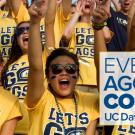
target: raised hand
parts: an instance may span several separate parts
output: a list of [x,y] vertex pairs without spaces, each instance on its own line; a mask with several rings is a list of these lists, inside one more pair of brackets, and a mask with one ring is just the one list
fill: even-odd
[[98,1],[100,0],[96,0],[96,7],[93,13],[93,21],[96,23],[101,23],[105,21],[110,17],[110,13],[108,11],[109,1],[111,0],[106,0],[103,2]]
[[93,13],[93,11],[96,6],[96,4],[95,0],[89,0],[90,12],[91,10],[90,15],[94,14]]
[[83,11],[81,10],[83,10],[84,2],[85,1],[79,0],[76,6],[76,11],[74,12],[81,14],[79,15],[83,15]]
[[29,13],[31,21],[31,23],[39,23],[40,21],[45,15],[48,5],[48,0],[35,0],[29,9]]

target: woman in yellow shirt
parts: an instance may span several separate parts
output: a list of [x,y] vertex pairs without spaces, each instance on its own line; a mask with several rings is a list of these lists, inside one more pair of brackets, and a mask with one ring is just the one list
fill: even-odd
[[46,67],[45,71],[48,83],[48,87],[44,80],[44,75],[42,57],[42,51],[40,39],[40,20],[44,15],[47,9],[47,0],[42,0],[41,6],[38,6],[33,3],[29,10],[31,21],[30,20],[29,43],[28,57],[29,59],[29,70],[28,85],[28,89],[26,98],[26,102],[29,110],[30,122],[30,128],[29,135],[42,135],[65,134],[63,135],[69,134],[73,134],[75,135],[85,133],[89,126],[89,135],[94,135],[96,126],[97,120],[99,116],[97,107],[98,103],[98,99],[96,95],[92,94],[86,94],[75,90],[75,86],[79,75],[79,63],[76,55],[64,49],[60,48],[53,51],[47,58],[46,63]]
[[19,98],[19,101],[21,105],[22,112],[24,116],[22,120],[17,124],[17,127],[15,133],[20,134],[27,134],[29,126],[28,115],[27,111],[23,103],[25,97],[27,92],[27,86],[28,74],[29,66],[27,53],[28,49],[28,45],[29,33],[28,34],[29,28],[29,21],[25,21],[18,24],[18,25],[15,32],[10,55],[8,60],[4,67],[3,66],[1,77],[2,85],[4,88],[4,89],[8,90],[14,95]]

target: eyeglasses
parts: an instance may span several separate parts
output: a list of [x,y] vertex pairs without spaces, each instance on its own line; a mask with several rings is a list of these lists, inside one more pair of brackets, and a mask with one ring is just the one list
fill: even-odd
[[16,33],[18,37],[19,36],[25,32],[25,31],[28,32],[29,30],[29,26],[25,26],[27,27],[20,27],[16,29]]
[[58,64],[53,64],[51,65],[52,73],[55,74],[60,74],[63,70],[64,69],[67,73],[72,74],[74,74],[77,70],[77,66],[74,64],[68,64],[64,65]]

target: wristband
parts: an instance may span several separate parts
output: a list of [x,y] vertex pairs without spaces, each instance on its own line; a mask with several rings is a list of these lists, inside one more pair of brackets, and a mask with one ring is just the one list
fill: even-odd
[[107,22],[97,23],[93,22],[93,29],[96,30],[100,30],[105,26],[107,25]]

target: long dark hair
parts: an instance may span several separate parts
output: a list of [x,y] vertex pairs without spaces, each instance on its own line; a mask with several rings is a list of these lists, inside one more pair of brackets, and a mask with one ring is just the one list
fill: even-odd
[[[18,44],[17,39],[17,37],[16,30],[15,31],[13,37],[11,51],[9,55],[9,59],[8,60],[4,66],[1,72],[1,82],[3,87],[5,88],[4,82],[7,70],[8,70],[9,66],[20,58],[23,54],[23,52]],[[20,22],[17,26],[16,29],[20,26],[21,24],[25,23],[29,23],[29,21],[22,21],[24,22]]]

